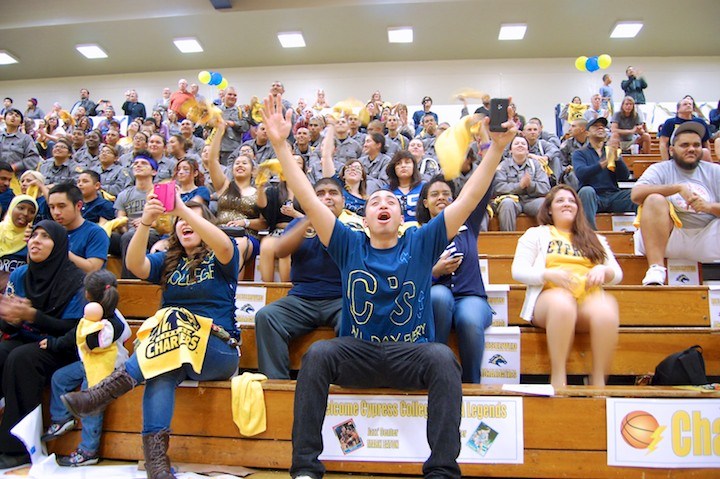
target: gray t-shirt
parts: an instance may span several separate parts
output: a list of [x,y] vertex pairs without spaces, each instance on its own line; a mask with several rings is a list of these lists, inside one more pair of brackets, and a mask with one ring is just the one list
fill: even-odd
[[[688,184],[691,190],[707,202],[714,203],[720,202],[720,165],[702,161],[694,171],[685,170],[677,166],[673,159],[652,164],[637,181],[635,185],[659,185]],[[718,217],[707,213],[698,213],[690,208],[680,194],[675,194],[667,198],[674,206],[679,218],[683,224],[683,228],[692,229],[699,229],[703,228]]]
[[[615,123],[619,129],[624,130],[629,130],[633,129],[638,125],[642,125],[644,122],[644,118],[642,112],[638,111],[637,116],[633,115],[629,117],[622,115],[620,111],[614,113],[611,120],[611,123]],[[629,141],[633,139],[633,134],[628,135],[621,135],[621,140],[625,141]]]
[[141,217],[146,200],[147,194],[139,189],[135,186],[131,186],[118,194],[114,204],[114,209],[117,211],[124,211],[129,220],[133,220]]

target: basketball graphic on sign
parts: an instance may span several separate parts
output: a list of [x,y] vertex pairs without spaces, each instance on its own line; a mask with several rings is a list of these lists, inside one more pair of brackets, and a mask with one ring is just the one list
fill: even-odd
[[658,421],[650,413],[643,411],[634,411],[627,414],[623,419],[621,425],[621,434],[626,443],[632,447],[638,449],[645,449],[652,445],[654,449],[655,443],[659,442],[660,437],[656,432],[659,427]]

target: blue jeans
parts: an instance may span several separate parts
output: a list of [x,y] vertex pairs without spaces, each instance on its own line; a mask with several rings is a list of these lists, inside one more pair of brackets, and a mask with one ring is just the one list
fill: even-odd
[[[210,335],[202,370],[200,374],[195,373],[190,365],[186,364],[174,370],[147,380],[145,386],[143,400],[143,434],[154,433],[169,429],[174,412],[175,392],[176,387],[183,381],[187,379],[201,381],[225,380],[232,376],[238,368],[239,359],[237,350],[229,346],[217,337]],[[139,366],[136,354],[133,354],[126,363],[126,371],[139,383],[146,381]]]
[[[74,391],[79,385],[83,390],[87,389],[88,385],[82,361],[77,361],[57,370],[52,376],[51,383],[50,415],[53,423],[63,423],[72,418],[60,399],[62,395]],[[99,451],[104,412],[100,414],[86,417],[82,419],[81,441],[78,448],[95,455]]]
[[324,448],[321,431],[326,409],[330,384],[358,388],[428,389],[427,439],[431,450],[430,456],[423,466],[424,477],[460,478],[460,470],[456,461],[461,448],[459,429],[461,416],[462,390],[459,366],[452,351],[446,346],[438,343],[372,342],[349,337],[340,337],[330,340],[315,342],[304,356],[296,385],[294,408],[292,464],[290,472],[291,476],[308,475],[316,479],[324,475],[325,469],[318,458]]
[[455,297],[450,289],[443,285],[434,285],[431,289],[431,294],[435,324],[435,340],[446,345],[453,325],[457,333],[459,352],[462,368],[462,381],[466,383],[480,383],[482,362],[485,344],[485,331],[492,323],[493,311],[486,299],[479,296],[461,296]]
[[614,213],[637,212],[637,207],[630,198],[631,189],[623,189],[612,192],[596,192],[594,188],[590,186],[584,186],[577,192],[580,199],[587,219],[593,230],[597,229],[595,218],[596,213]]

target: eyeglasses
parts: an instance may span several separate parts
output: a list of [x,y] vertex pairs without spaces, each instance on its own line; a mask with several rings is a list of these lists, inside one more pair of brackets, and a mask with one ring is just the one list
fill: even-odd
[[364,170],[364,169],[361,165],[355,164],[356,165],[347,166],[345,169],[348,171],[352,171],[363,172]]

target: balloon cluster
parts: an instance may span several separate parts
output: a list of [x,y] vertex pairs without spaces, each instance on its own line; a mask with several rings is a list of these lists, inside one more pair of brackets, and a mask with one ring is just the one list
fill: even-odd
[[228,85],[228,81],[218,72],[201,71],[198,75],[198,79],[201,83],[206,84],[212,86],[216,86],[220,89],[225,89]]
[[575,61],[575,66],[577,70],[582,71],[594,72],[600,69],[606,69],[612,64],[612,59],[610,55],[606,54],[601,54],[603,55],[589,57],[583,56],[578,57]]

